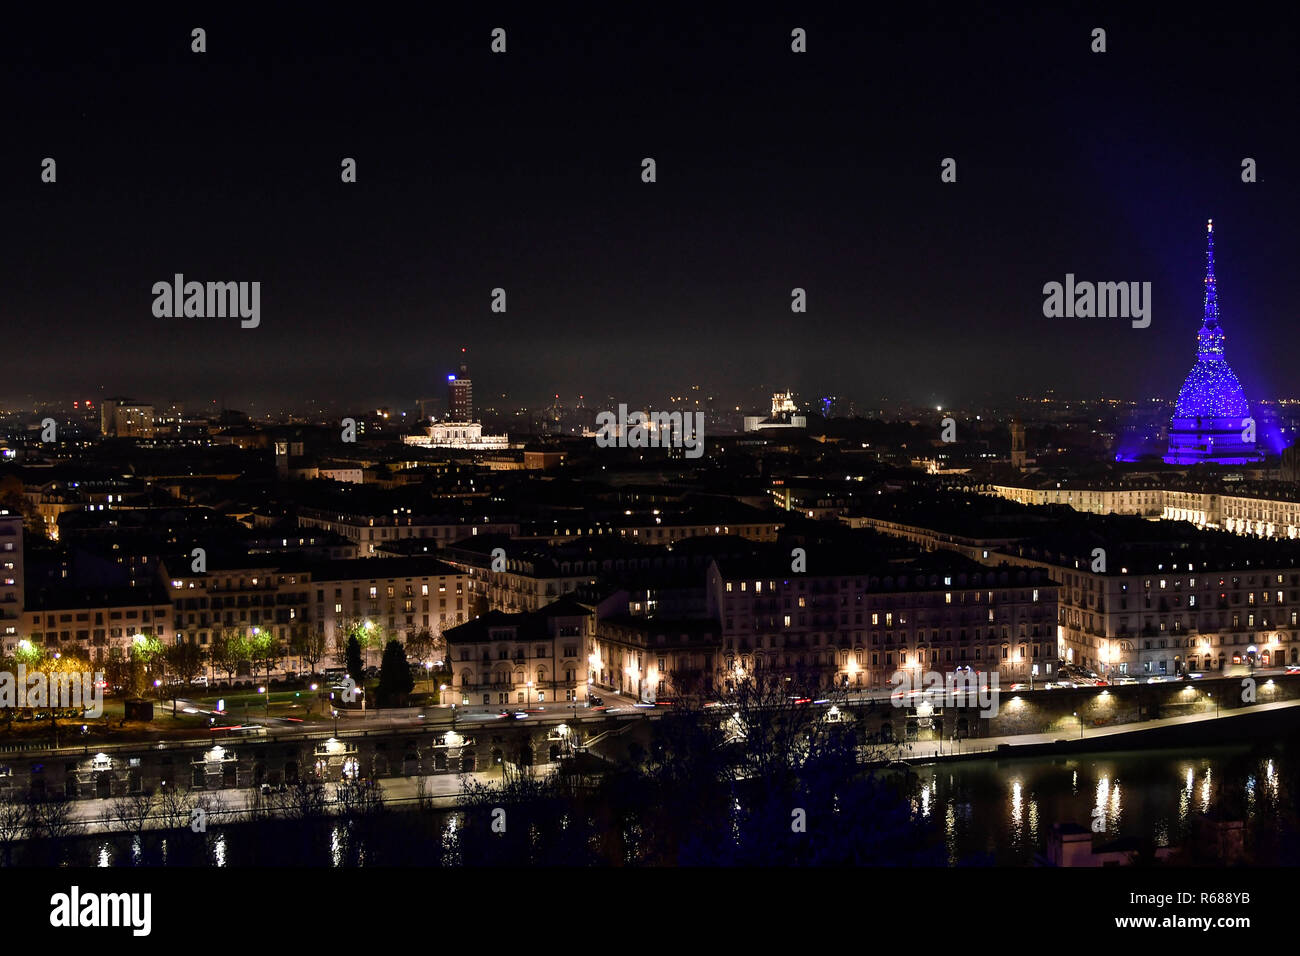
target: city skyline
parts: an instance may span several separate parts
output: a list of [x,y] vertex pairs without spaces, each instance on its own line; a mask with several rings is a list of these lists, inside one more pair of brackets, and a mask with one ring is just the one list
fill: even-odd
[[637,904],[615,872],[709,882],[700,902],[747,928],[745,902],[774,888],[841,917],[838,936],[917,940],[918,921],[894,914],[897,878],[917,870],[964,914],[1027,911],[1051,929],[1249,929],[1286,920],[1276,868],[1300,864],[1300,395],[1290,346],[1300,282],[1294,14],[961,6],[924,1],[854,10],[516,5],[343,9],[16,10],[0,35],[7,109],[0,149],[0,205],[10,241],[0,265],[0,649],[0,864],[13,910],[48,931],[97,928],[185,943],[202,924],[213,940],[443,947],[495,932],[521,901],[580,934]]

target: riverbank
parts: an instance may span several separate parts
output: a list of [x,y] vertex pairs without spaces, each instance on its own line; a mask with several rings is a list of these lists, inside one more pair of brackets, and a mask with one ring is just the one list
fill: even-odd
[[1241,742],[1248,735],[1283,733],[1300,728],[1300,700],[1256,704],[1219,713],[1200,713],[1097,728],[1083,728],[1079,737],[1064,737],[1059,733],[1048,733],[996,736],[964,741],[927,741],[901,745],[899,752],[891,761],[918,765],[1003,757],[1029,757],[1049,755],[1181,747],[1198,744],[1221,744]]

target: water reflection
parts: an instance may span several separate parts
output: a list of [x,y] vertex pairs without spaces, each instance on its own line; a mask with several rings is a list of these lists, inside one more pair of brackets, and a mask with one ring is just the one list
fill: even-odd
[[1022,825],[1023,821],[1022,794],[1022,782],[1017,779],[1012,782],[1011,791],[1011,810],[1010,808],[1012,842],[1017,845],[1023,843]]
[[[1273,837],[1278,854],[1292,853],[1292,846],[1277,836],[1279,812],[1293,822],[1292,789],[1300,775],[1293,752],[1261,748],[1257,754],[1244,745],[1191,752],[1150,752],[1007,760],[991,759],[918,767],[907,795],[914,818],[930,824],[948,863],[1034,864],[1044,853],[1054,824],[1072,824],[1104,833],[1106,838],[1135,838],[1159,846],[1186,846],[1203,813],[1222,820],[1247,820],[1251,859],[1259,843]],[[475,865],[484,848],[461,813],[386,813],[369,820],[275,821],[275,825],[231,824],[211,834],[192,834],[187,827],[168,833],[83,837],[70,843],[69,862],[102,867],[144,865],[188,866],[303,865],[331,867],[438,864],[448,866]],[[608,822],[617,842],[611,845],[592,816],[565,811],[555,817],[557,831],[591,832],[583,844],[601,853],[617,845],[610,862],[642,863],[652,841],[643,821],[631,812]],[[521,831],[521,852],[529,858],[544,859],[553,833],[532,823]],[[756,810],[748,800],[729,799],[723,808],[723,822],[739,838],[743,822]],[[841,812],[837,795],[832,812]]]
[[983,761],[945,766],[919,786],[915,800],[920,808],[937,805],[943,809],[942,830],[949,861],[983,860],[1007,864],[1033,864],[1043,854],[1054,823],[1078,825],[1114,838],[1128,837],[1159,846],[1182,846],[1201,813],[1249,821],[1261,814],[1275,814],[1284,790],[1279,755],[1251,756],[1246,746],[1213,748],[1194,757],[1176,752],[1110,754],[1081,757]]

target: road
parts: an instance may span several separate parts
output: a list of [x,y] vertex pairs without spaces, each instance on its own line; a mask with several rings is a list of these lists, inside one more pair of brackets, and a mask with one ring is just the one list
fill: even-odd
[[[424,728],[451,729],[453,718],[451,705],[397,709],[340,711],[336,720],[307,722],[291,718],[252,714],[243,717],[242,725],[264,727],[267,735],[323,735],[333,731],[341,735],[360,732]],[[664,712],[662,708],[656,708],[610,691],[599,691],[604,706],[592,708],[556,702],[533,706],[524,711],[516,704],[506,708],[508,716],[503,719],[500,706],[455,707],[455,726],[467,728],[504,719],[512,720],[581,722],[603,720],[609,716],[622,717]],[[140,746],[181,747],[215,739],[210,733],[199,737],[171,738],[158,742],[147,740],[99,744],[100,749],[116,751]],[[188,698],[177,698],[177,709],[226,721],[240,720],[240,713],[220,713],[209,710],[210,704]],[[850,694],[839,702],[852,705],[888,701],[893,693],[893,687],[881,687]],[[4,748],[9,752],[22,751],[32,753],[51,750],[47,744],[33,742],[28,746],[11,745]],[[1253,674],[1257,679],[1286,674],[1283,668],[1257,668]],[[1027,693],[1023,684],[1000,684],[999,693]],[[83,744],[73,736],[65,741],[64,750],[83,749]],[[1040,687],[1034,693],[1057,693]],[[1205,680],[1221,679],[1212,671]],[[1201,681],[1186,681],[1190,686]]]

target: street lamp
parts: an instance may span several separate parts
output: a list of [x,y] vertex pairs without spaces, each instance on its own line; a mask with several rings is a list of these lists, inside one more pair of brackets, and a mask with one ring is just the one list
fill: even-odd
[[337,737],[338,729],[338,710],[333,708],[332,714],[334,721],[334,731],[335,737]]
[[534,685],[532,681],[526,681],[526,706],[531,706],[531,697],[532,689]]
[[269,693],[267,693],[267,688],[264,686],[259,686],[258,691],[259,694],[265,694],[266,696],[265,701],[266,713],[269,718]]
[[1083,718],[1079,716],[1077,712],[1074,712],[1074,716],[1079,719],[1080,739],[1084,738],[1083,737],[1084,729]]

